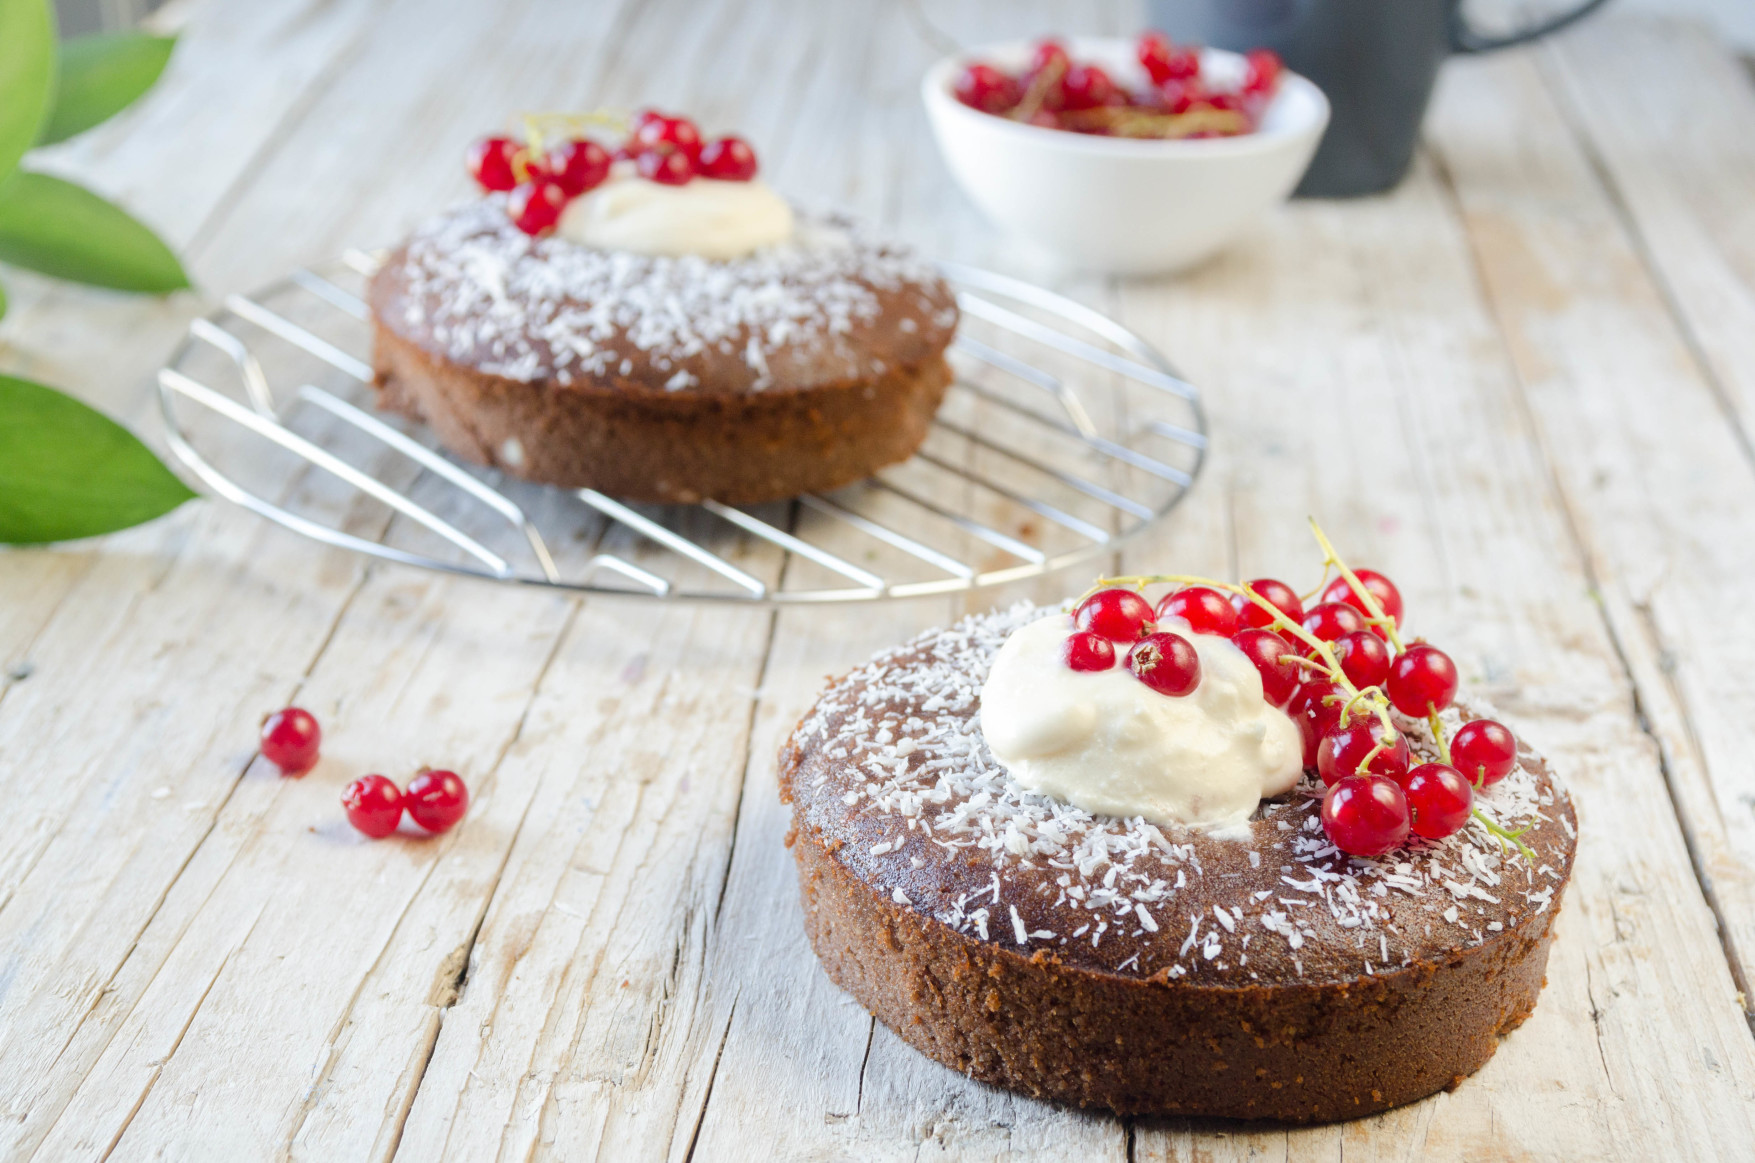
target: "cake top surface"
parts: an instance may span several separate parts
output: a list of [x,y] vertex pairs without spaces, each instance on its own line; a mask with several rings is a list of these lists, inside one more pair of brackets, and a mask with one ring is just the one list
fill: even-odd
[[584,246],[561,237],[531,237],[508,221],[503,194],[491,194],[442,214],[419,227],[374,280],[371,298],[378,321],[444,358],[488,374],[523,382],[551,380],[564,386],[612,381],[664,391],[764,391],[869,377],[937,355],[948,342],[958,319],[954,298],[931,265],[906,246],[878,238],[842,216],[799,212],[793,241],[734,259],[658,256]]
[[[1476,797],[1479,806],[1505,828],[1530,827],[1522,837],[1534,859],[1507,850],[1476,821],[1442,841],[1417,840],[1379,859],[1351,858],[1330,844],[1320,825],[1321,784],[1309,776],[1287,796],[1262,802],[1243,839],[1092,814],[1022,788],[990,754],[979,726],[979,695],[992,660],[1011,630],[1051,611],[1023,604],[927,633],[833,682],[800,724],[782,756],[783,792],[793,799],[800,829],[824,841],[847,869],[884,895],[977,940],[1128,976],[1231,986],[1342,981],[1398,968],[1472,946],[1553,907],[1570,873],[1577,835],[1572,806],[1540,755],[1521,742],[1514,771]],[[1415,752],[1431,759],[1436,749],[1424,722],[1395,716]],[[1445,711],[1446,729],[1491,712],[1478,701]]]

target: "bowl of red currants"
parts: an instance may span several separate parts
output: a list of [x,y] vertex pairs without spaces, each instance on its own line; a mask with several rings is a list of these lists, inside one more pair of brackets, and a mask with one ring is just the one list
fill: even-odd
[[1187,269],[1235,241],[1289,195],[1312,158],[1329,117],[1328,103],[1314,83],[1283,68],[1270,52],[1242,54],[1172,44],[1159,33],[1135,38],[1077,38],[993,43],[939,61],[924,76],[922,95],[937,142],[953,175],[974,203],[997,225],[1031,244],[1061,266],[1114,273],[1149,274]]

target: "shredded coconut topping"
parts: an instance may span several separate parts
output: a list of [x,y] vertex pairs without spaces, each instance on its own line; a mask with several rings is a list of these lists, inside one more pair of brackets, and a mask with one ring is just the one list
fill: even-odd
[[[653,256],[585,247],[558,237],[532,238],[508,222],[503,193],[463,205],[422,225],[410,238],[402,268],[407,282],[400,323],[411,329],[425,329],[441,354],[485,372],[526,382],[552,376],[561,384],[637,369],[628,353],[641,352],[654,370],[654,383],[674,392],[696,387],[700,378],[680,363],[705,355],[737,359],[747,371],[749,388],[759,390],[772,382],[770,365],[781,350],[844,360],[852,374],[863,374],[865,358],[846,339],[856,326],[879,316],[879,292],[939,282],[934,268],[906,247],[872,238],[846,218],[800,212],[794,240],[732,261]],[[955,324],[955,308],[923,299],[917,306],[938,326]]]
[[[886,842],[842,854],[856,874],[881,875],[889,852],[923,839],[949,855],[969,851],[990,865],[991,877],[979,890],[952,895],[911,889],[913,906],[961,932],[1021,947],[1075,943],[1096,959],[1120,937],[1110,968],[1128,964],[1136,974],[1222,978],[1248,969],[1263,940],[1280,942],[1299,977],[1316,968],[1312,948],[1352,950],[1354,971],[1380,972],[1412,962],[1414,938],[1429,941],[1437,923],[1452,927],[1451,943],[1478,944],[1503,921],[1547,911],[1570,869],[1570,842],[1560,842],[1556,817],[1571,831],[1563,791],[1533,770],[1540,756],[1520,741],[1520,762],[1506,778],[1477,795],[1477,806],[1507,829],[1532,824],[1537,863],[1505,849],[1477,820],[1444,841],[1417,840],[1379,859],[1348,858],[1329,842],[1319,820],[1322,784],[1308,777],[1284,800],[1263,802],[1244,841],[1089,813],[1020,787],[986,749],[977,704],[992,658],[1013,629],[1050,611],[1021,603],[1010,610],[969,618],[876,657],[828,689],[794,734],[792,746],[821,760],[805,766],[813,802],[840,804],[832,830],[874,825]],[[1424,721],[1396,718],[1419,762],[1436,758],[1436,746]],[[1089,924],[1045,923],[1068,908],[1088,912]],[[1201,903],[1195,913],[1177,902],[1197,884]],[[1441,716],[1449,733],[1465,716],[1457,706]],[[1477,700],[1466,705],[1471,718],[1496,714]]]

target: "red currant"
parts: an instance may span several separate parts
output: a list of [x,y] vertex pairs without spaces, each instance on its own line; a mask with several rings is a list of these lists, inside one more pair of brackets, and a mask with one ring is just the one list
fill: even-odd
[[1416,767],[1401,780],[1410,813],[1412,832],[1425,838],[1440,839],[1455,833],[1468,822],[1473,804],[1473,790],[1460,772],[1452,766],[1436,763],[1427,763]]
[[1045,38],[1036,45],[1027,70],[1029,74],[1039,73],[1052,67],[1064,71],[1070,64],[1069,54],[1062,43],[1052,38]]
[[751,146],[739,136],[723,136],[710,141],[701,151],[698,168],[699,175],[710,179],[734,181],[748,181],[753,179],[758,171],[756,155]]
[[1172,114],[1185,114],[1198,104],[1204,104],[1210,94],[1197,76],[1184,80],[1171,79],[1158,87],[1158,102],[1163,111]]
[[546,179],[539,179],[519,184],[510,194],[507,201],[507,214],[518,228],[526,234],[534,236],[554,228],[568,199],[557,184]]
[[[1341,779],[1361,773],[1359,769],[1365,758],[1382,740],[1384,728],[1374,715],[1346,724],[1338,724],[1323,737],[1318,747],[1317,768],[1325,784],[1332,786]],[[1400,732],[1391,729],[1392,743],[1372,758],[1367,769],[1370,774],[1398,777],[1407,771],[1410,754],[1408,744]]]
[[1299,726],[1303,742],[1303,763],[1306,768],[1317,768],[1319,745],[1323,737],[1339,723],[1342,708],[1347,696],[1340,686],[1327,680],[1313,679],[1300,686],[1287,705],[1286,712]]
[[1343,672],[1356,689],[1381,685],[1388,675],[1391,663],[1390,651],[1381,638],[1365,629],[1348,633],[1335,640],[1332,645]]
[[260,734],[260,752],[285,775],[302,775],[317,762],[322,732],[318,722],[309,712],[297,707],[289,707],[271,714],[263,721]]
[[1179,635],[1167,632],[1156,632],[1148,635],[1133,646],[1127,657],[1127,667],[1147,686],[1162,694],[1175,697],[1187,696],[1197,689],[1201,675],[1199,657],[1191,643]]
[[[1371,593],[1386,614],[1399,627],[1402,620],[1404,604],[1398,588],[1384,575],[1368,568],[1354,571],[1361,584]],[[1339,602],[1349,605],[1369,617],[1369,612],[1360,598],[1352,589],[1344,577],[1334,579],[1321,593],[1322,602]]]
[[1321,811],[1323,827],[1330,841],[1343,851],[1356,856],[1379,856],[1400,845],[1407,837],[1410,827],[1408,806],[1403,790],[1394,780],[1380,776],[1354,776],[1343,779],[1331,787],[1325,796]]
[[1416,644],[1394,659],[1384,688],[1394,706],[1404,714],[1420,718],[1441,711],[1450,705],[1458,689],[1459,677],[1454,662],[1442,651],[1426,644]]
[[1365,618],[1358,611],[1347,605],[1335,602],[1323,602],[1307,611],[1302,621],[1305,629],[1319,640],[1333,642],[1346,635],[1366,628]]
[[688,155],[680,150],[645,149],[635,156],[637,171],[641,177],[657,183],[676,186],[684,185],[694,177],[694,167]]
[[598,186],[608,177],[611,161],[609,153],[597,142],[586,139],[566,141],[549,152],[543,162],[543,171],[567,198],[576,197]]
[[[1302,623],[1304,615],[1303,606],[1296,591],[1281,581],[1269,578],[1260,578],[1245,583],[1246,588],[1251,589],[1281,612],[1290,621]],[[1234,594],[1231,600],[1239,615],[1240,624],[1252,627],[1265,627],[1276,619],[1244,594]]]
[[955,81],[953,91],[957,100],[966,105],[988,113],[1001,114],[1016,106],[1021,96],[1021,89],[1016,79],[1000,70],[986,64],[974,64],[965,69]]
[[1282,67],[1281,59],[1271,50],[1259,48],[1246,53],[1246,73],[1243,85],[1243,92],[1254,94],[1269,94],[1277,87]]
[[343,792],[342,801],[348,820],[357,830],[373,838],[381,838],[389,835],[397,829],[405,807],[403,794],[390,779],[380,774],[369,774],[351,782]]
[[1479,786],[1488,786],[1504,778],[1516,765],[1516,739],[1507,728],[1494,720],[1476,719],[1463,724],[1450,742],[1451,762],[1469,781]]
[[1233,636],[1232,641],[1256,667],[1261,676],[1264,699],[1273,706],[1284,708],[1299,688],[1302,670],[1291,658],[1295,653],[1277,633],[1261,629],[1245,629]]
[[1095,64],[1079,64],[1068,69],[1061,83],[1064,107],[1071,110],[1093,109],[1109,104],[1117,92],[1116,86],[1105,70]]
[[1115,650],[1110,640],[1099,634],[1080,630],[1069,636],[1064,643],[1063,657],[1067,665],[1074,671],[1103,671],[1111,669],[1115,663]]
[[1091,631],[1115,641],[1131,642],[1143,637],[1152,629],[1152,609],[1143,596],[1132,590],[1111,588],[1098,591],[1087,598],[1074,610],[1074,621],[1079,629]]
[[509,138],[495,136],[481,139],[472,144],[466,154],[466,163],[471,176],[485,189],[491,191],[504,191],[513,189],[518,183],[512,161],[521,147]]
[[441,770],[423,770],[411,780],[403,797],[410,818],[428,832],[443,833],[464,817],[469,802],[469,795],[463,780],[453,772]]
[[1185,620],[1193,632],[1213,634],[1230,637],[1239,629],[1237,613],[1225,595],[1214,589],[1202,586],[1190,586],[1169,594],[1159,602],[1156,611],[1157,620],[1175,617]]
[[1150,31],[1141,36],[1136,48],[1136,56],[1156,86],[1171,81],[1187,80],[1198,76],[1200,69],[1200,57],[1197,49],[1176,46],[1160,32]]
[[630,145],[636,153],[655,149],[672,150],[683,152],[691,163],[701,154],[703,142],[698,129],[692,121],[681,117],[671,117],[649,108],[640,114],[632,134]]

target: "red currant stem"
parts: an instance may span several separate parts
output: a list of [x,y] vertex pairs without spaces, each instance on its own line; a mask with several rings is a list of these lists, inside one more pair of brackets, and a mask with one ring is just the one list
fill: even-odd
[[1389,749],[1380,738],[1361,760],[1357,766],[1354,774],[1359,775],[1369,774],[1369,766],[1378,755]]
[[1059,83],[1064,76],[1068,66],[1056,59],[1040,70],[1031,78],[1030,84],[1017,104],[1006,116],[1017,121],[1028,122],[1041,108],[1053,86]]
[[1452,764],[1450,751],[1442,723],[1437,712],[1431,712],[1428,716],[1428,724],[1439,752],[1440,761],[1448,766]]
[[1365,606],[1371,620],[1375,623],[1383,626],[1397,653],[1403,652],[1405,648],[1400,639],[1393,619],[1389,618],[1374,594],[1365,586],[1339,556],[1314,518],[1310,516],[1308,520],[1313,533],[1325,555],[1325,579],[1329,564],[1336,567],[1353,592]]
[[1332,680],[1351,696],[1359,693],[1342,669],[1329,643],[1317,638],[1304,627],[1287,619],[1279,608],[1248,585],[1240,585],[1191,575],[1140,575],[1114,578],[1101,578],[1080,598],[1088,597],[1098,590],[1112,586],[1125,585],[1141,590],[1152,584],[1200,585],[1243,596],[1275,619],[1266,629],[1289,631],[1320,655],[1322,660],[1321,666]]
[[1528,825],[1514,832],[1508,831],[1484,813],[1479,807],[1471,809],[1471,815],[1482,823],[1488,832],[1499,840],[1502,853],[1506,850],[1507,841],[1514,846],[1525,859],[1533,862],[1536,854],[1518,838],[1529,831],[1532,825]]

